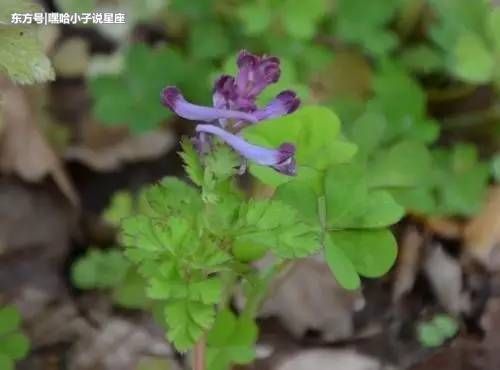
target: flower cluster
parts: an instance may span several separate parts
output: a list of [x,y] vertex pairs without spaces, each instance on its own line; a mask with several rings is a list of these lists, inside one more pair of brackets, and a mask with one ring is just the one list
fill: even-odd
[[260,93],[269,85],[278,81],[280,76],[280,62],[278,58],[271,56],[260,57],[242,50],[237,59],[238,70],[237,76],[223,75],[215,82],[213,92],[213,107],[200,106],[188,102],[177,87],[171,86],[164,88],[161,94],[162,103],[182,118],[199,122],[196,128],[199,142],[206,144],[206,135],[214,135],[229,145],[244,158],[261,165],[269,166],[286,175],[295,175],[295,146],[290,143],[283,143],[276,149],[257,146],[246,141],[239,135],[239,131],[248,125],[257,124],[261,121],[282,116],[291,113],[297,109],[301,102],[293,91],[287,90],[280,93],[264,107],[258,108],[256,101]]

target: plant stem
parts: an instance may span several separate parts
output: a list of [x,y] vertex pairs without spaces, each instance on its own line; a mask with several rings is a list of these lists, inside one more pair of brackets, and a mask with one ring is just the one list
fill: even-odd
[[193,352],[194,357],[193,362],[193,370],[205,370],[205,354],[206,346],[205,337],[203,336],[196,344],[194,348],[194,354]]

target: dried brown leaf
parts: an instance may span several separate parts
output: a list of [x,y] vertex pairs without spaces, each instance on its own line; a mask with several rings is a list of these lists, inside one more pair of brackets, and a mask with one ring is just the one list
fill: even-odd
[[426,227],[431,231],[436,234],[442,237],[449,239],[460,239],[463,234],[463,227],[462,223],[450,218],[442,217],[429,217],[425,219]]
[[47,176],[51,176],[60,189],[74,205],[78,205],[78,197],[59,160],[41,133],[34,119],[25,90],[13,84],[4,78],[0,78],[0,90],[2,94],[2,100],[1,111],[3,126],[0,137],[0,169],[3,173],[16,175],[28,182],[39,182]]
[[296,263],[284,276],[280,277],[264,305],[262,309],[261,315],[275,315],[279,317],[284,325],[297,337],[301,337],[309,329],[314,329],[320,332],[325,340],[331,341],[348,338],[353,334],[353,314],[364,306],[364,299],[360,292],[349,292],[340,287],[333,278],[327,265],[323,262],[310,258]]
[[276,367],[276,370],[310,370],[314,369],[349,370],[387,370],[395,368],[388,366],[384,366],[377,360],[373,358],[354,351],[345,349],[327,350],[315,349],[317,350],[306,350],[295,354],[286,360],[280,365]]
[[462,268],[458,260],[448,255],[439,244],[431,245],[430,250],[426,257],[424,264],[424,270],[434,292],[441,305],[449,312],[457,314],[467,308],[466,306],[465,296],[462,291],[463,285]]
[[96,148],[84,145],[72,146],[68,148],[65,153],[65,158],[69,160],[76,160],[85,164],[96,171],[110,171],[115,170],[127,163],[143,160],[153,159],[158,157],[172,149],[175,143],[174,136],[168,131],[158,130],[140,135],[132,136],[128,136],[113,144]]
[[393,291],[393,301],[396,302],[405,294],[409,292],[413,287],[418,272],[420,267],[420,262],[424,241],[423,237],[416,227],[412,226],[405,231],[401,242],[398,256],[399,254],[395,275]]
[[464,237],[464,242],[465,254],[479,262],[487,268],[491,270],[500,270],[500,191],[500,185],[490,188],[487,200],[481,212],[469,221],[465,228]]

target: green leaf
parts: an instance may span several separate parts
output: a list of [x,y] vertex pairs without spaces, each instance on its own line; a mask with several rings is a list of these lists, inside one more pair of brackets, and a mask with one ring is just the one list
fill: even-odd
[[5,370],[14,370],[14,363],[10,358],[5,355],[1,353],[0,354],[0,369]]
[[119,226],[122,219],[131,216],[134,210],[134,201],[131,193],[127,191],[121,191],[114,193],[109,206],[105,210],[103,214],[103,218],[112,225]]
[[182,0],[172,0],[169,4],[171,11],[175,14],[182,15],[187,17],[192,20],[197,20],[201,18],[204,18],[213,13],[213,0],[199,0],[194,2]]
[[378,151],[369,165],[369,187],[410,187],[424,184],[428,181],[428,177],[431,170],[431,155],[424,145],[415,141],[401,141],[387,149]]
[[[158,253],[165,253],[172,255],[183,252],[187,253],[199,244],[199,240],[193,232],[191,223],[185,219],[178,217],[170,217],[168,224],[159,223],[143,215],[140,215],[125,219],[122,223],[123,235],[123,244],[134,250],[139,250],[143,253],[128,255],[136,262],[149,259],[156,259]],[[185,247],[187,250],[182,251]]]
[[423,214],[436,214],[437,202],[436,198],[433,193],[431,187],[419,187],[417,188],[407,188],[391,189],[390,192],[396,201],[406,209],[413,212]]
[[8,357],[13,360],[18,360],[24,358],[27,354],[29,350],[30,346],[28,338],[24,335],[20,333],[12,333],[5,336],[0,337],[0,353]]
[[404,215],[404,211],[394,200],[388,192],[382,191],[369,191],[367,185],[364,171],[361,166],[354,164],[334,166],[328,170],[325,177],[325,189],[327,216],[326,219],[328,227],[333,229],[352,228],[356,229],[384,227],[395,223]]
[[144,44],[135,44],[128,49],[125,56],[125,68],[119,75],[104,75],[93,78],[90,82],[90,91],[95,101],[93,111],[96,117],[107,125],[127,125],[135,132],[143,132],[154,128],[171,115],[170,111],[161,105],[159,96],[161,91],[166,85],[178,83],[185,70],[186,65],[181,55],[174,50],[164,47],[152,48]]
[[223,56],[229,52],[230,45],[227,34],[220,24],[213,22],[195,22],[192,27],[190,33],[189,45],[190,49],[190,54],[197,59],[211,59]]
[[458,332],[459,328],[457,321],[452,317],[446,314],[438,314],[429,322],[423,323],[419,323],[417,328],[418,332],[418,338],[421,344],[426,347],[436,347],[442,345],[444,341],[454,336]]
[[491,11],[488,18],[488,29],[490,36],[494,43],[495,49],[498,53],[500,50],[500,8],[498,7],[494,7]]
[[73,284],[82,289],[91,289],[96,288],[98,278],[97,265],[94,261],[89,258],[82,258],[74,263],[72,267],[71,273],[71,277]]
[[366,277],[375,278],[384,275],[393,265],[396,259],[397,253],[397,244],[391,232],[385,228],[380,230],[346,231],[335,231],[331,233],[331,239],[336,246],[341,249],[351,262],[359,275]]
[[167,336],[169,340],[173,342],[176,348],[180,351],[187,351],[193,346],[206,330],[210,329],[214,321],[215,311],[213,306],[189,300],[180,300],[166,304],[164,313],[166,322],[168,326]]
[[237,318],[230,310],[223,310],[218,314],[213,327],[207,336],[207,343],[208,347],[207,354],[207,366],[208,370],[219,370],[230,369],[230,365],[235,364],[247,364],[255,359],[255,351],[254,347],[257,339],[258,328],[255,322],[247,317],[243,316]]
[[454,64],[453,68],[457,76],[469,82],[476,83],[486,83],[492,79],[495,65],[495,61],[494,56],[490,50],[488,50],[483,40],[477,35],[473,33],[465,33],[459,36],[458,40],[453,52],[455,64]]
[[0,309],[0,336],[11,332],[18,328],[20,324],[21,320],[21,316],[18,311],[14,306],[5,306]]
[[20,314],[14,306],[7,306],[0,308],[0,369],[13,369],[14,365],[13,361],[25,357],[29,350],[29,340],[25,335],[19,332],[19,329],[21,318]]
[[231,250],[233,255],[238,261],[247,263],[256,261],[260,259],[266,255],[269,249],[268,245],[257,244],[247,240],[235,239]]
[[423,73],[427,74],[440,72],[445,66],[444,56],[435,49],[426,44],[417,44],[419,45],[407,47],[402,51],[400,56],[402,64],[407,68],[416,73]]
[[317,195],[311,187],[307,183],[300,181],[290,181],[290,182],[280,185],[274,194],[273,199],[286,203],[295,209],[303,220],[313,225],[318,222],[318,199]]
[[[310,179],[311,170],[323,170],[333,164],[346,162],[356,153],[356,146],[343,139],[340,134],[340,123],[336,115],[329,109],[318,106],[308,106],[290,115],[264,122],[258,125],[254,125],[244,130],[244,136],[251,142],[269,147],[276,148],[284,142],[295,143],[296,149],[297,170],[299,178]],[[251,165],[251,171],[262,181],[276,186],[280,184],[291,180],[290,177],[278,174],[273,177],[268,176],[273,170],[266,168],[266,172],[255,172],[256,165]],[[309,168],[309,171],[305,172],[303,168]]]
[[349,129],[349,138],[359,147],[359,155],[368,155],[370,154],[381,145],[386,127],[386,122],[385,117],[381,114],[367,111],[354,121]]
[[488,1],[479,1],[471,2],[467,0],[428,0],[434,11],[438,16],[438,20],[431,29],[430,35],[433,41],[439,45],[442,49],[447,50],[454,47],[458,38],[464,32],[472,32],[478,34],[483,34],[487,16],[491,11],[491,7]]
[[242,205],[237,225],[237,238],[241,241],[245,241],[268,247],[274,254],[282,258],[295,258],[304,257],[312,254],[319,249],[319,231],[317,226],[309,225],[301,221],[294,209],[284,203],[277,201],[250,201],[246,204]]
[[326,0],[313,0],[306,2],[299,0],[285,0],[281,14],[284,26],[288,34],[294,38],[303,39],[309,39],[313,37],[315,33],[317,24],[322,16],[324,16],[326,12]]
[[189,289],[189,296],[192,300],[199,301],[205,304],[214,304],[218,303],[223,289],[222,282],[221,278],[208,278],[202,281],[190,284]]
[[38,37],[36,25],[22,24],[11,24],[11,14],[15,13],[36,12],[41,9],[31,1],[21,0],[3,0],[0,11],[0,46],[0,73],[5,73],[14,81],[21,84],[30,84],[43,82],[55,79],[55,75],[49,59],[44,54],[43,47]]
[[131,269],[128,273],[123,282],[113,289],[112,296],[113,302],[120,306],[133,309],[145,309],[150,302],[146,294],[146,281],[135,271]]
[[418,325],[418,338],[421,344],[426,347],[430,347],[430,348],[439,346],[443,343],[445,339],[442,334],[440,330],[435,326],[430,323],[422,323]]
[[456,320],[452,317],[448,315],[444,314],[440,314],[433,317],[432,324],[439,329],[442,334],[445,338],[450,338],[454,336],[458,332],[459,328]]
[[227,196],[222,198],[217,202],[205,210],[204,217],[204,225],[210,232],[221,237],[225,237],[232,232],[235,223],[238,217],[238,210],[240,206],[241,199],[235,197]]
[[218,182],[223,181],[231,177],[236,173],[236,169],[240,164],[240,160],[239,156],[226,145],[218,145],[206,156],[205,161],[205,171],[209,171],[211,176],[213,177],[213,180]]
[[482,164],[459,175],[457,174],[448,179],[448,186],[442,186],[440,190],[441,196],[446,208],[449,212],[467,215],[472,215],[479,211],[485,198],[487,182],[489,176],[489,172],[486,165]]
[[499,182],[500,182],[500,154],[497,154],[493,157],[492,162],[492,167],[493,175],[496,181]]
[[196,189],[175,177],[165,177],[161,182],[148,188],[144,193],[150,207],[160,216],[167,218],[171,216],[176,216],[183,215],[186,217],[195,217],[202,207],[202,202],[199,194]]
[[[335,25],[334,32],[335,36],[347,42],[359,45],[372,55],[379,57],[384,55],[394,49],[398,45],[398,40],[396,36],[385,28],[395,13],[399,2],[398,0],[375,0],[368,2],[361,0],[339,0],[337,3],[337,21]],[[362,13],[363,20],[361,23],[359,18]]]
[[352,262],[338,245],[337,245],[327,233],[325,240],[324,252],[326,261],[336,280],[344,289],[353,290],[360,288],[360,278]]
[[223,310],[218,313],[216,319],[212,328],[207,336],[207,344],[214,346],[223,346],[227,344],[236,327],[237,319],[235,315],[231,311],[227,310]]
[[246,34],[251,35],[255,35],[259,34],[263,32],[270,26],[272,18],[270,9],[268,9],[265,2],[257,2],[255,3],[249,3],[245,4],[238,8],[238,14],[243,24],[244,29]]
[[485,198],[490,171],[486,163],[478,161],[478,156],[476,148],[471,145],[461,144],[457,144],[451,150],[437,149],[433,152],[435,165],[434,178],[434,191],[437,197],[438,205],[437,209],[440,214],[445,214],[472,215],[479,211]]
[[199,158],[199,154],[195,150],[191,142],[188,138],[184,138],[181,142],[182,151],[180,154],[184,162],[184,168],[192,181],[198,186],[202,186],[203,182],[203,169]]
[[72,280],[75,285],[82,289],[105,289],[115,287],[123,281],[130,268],[130,264],[120,250],[109,250],[105,251],[96,249],[91,249],[85,256],[77,260],[72,267]]
[[415,140],[426,143],[433,142],[437,137],[440,130],[436,122],[428,120],[426,112],[426,95],[419,83],[403,68],[396,64],[388,62],[382,63],[378,72],[373,81],[373,87],[375,95],[368,103],[367,109],[372,112],[376,112],[385,116],[387,123],[384,135],[384,141],[389,142],[396,139]]

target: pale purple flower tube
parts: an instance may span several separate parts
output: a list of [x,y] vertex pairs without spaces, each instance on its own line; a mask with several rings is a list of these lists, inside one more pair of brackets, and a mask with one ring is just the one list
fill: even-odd
[[200,133],[209,133],[217,136],[245,158],[250,160],[258,164],[272,167],[279,172],[290,176],[295,175],[296,171],[295,161],[294,157],[295,153],[295,146],[290,143],[284,143],[277,149],[270,149],[252,144],[246,141],[241,137],[233,134],[217,126],[204,124],[200,124],[196,126],[196,131]]
[[300,104],[300,100],[297,96],[296,93],[290,90],[285,90],[277,95],[265,108],[257,110],[253,113],[259,121],[274,118],[280,117],[294,112],[298,108]]
[[161,94],[162,102],[165,105],[178,115],[186,119],[190,120],[208,122],[212,122],[221,119],[233,119],[251,122],[257,122],[256,117],[249,113],[224,109],[201,106],[193,104],[185,100],[178,88],[170,86],[164,89]]

